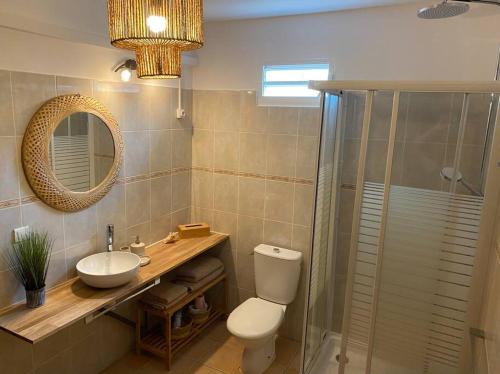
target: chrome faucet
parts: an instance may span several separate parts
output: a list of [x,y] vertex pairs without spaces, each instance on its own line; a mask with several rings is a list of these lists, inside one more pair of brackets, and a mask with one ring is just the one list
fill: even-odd
[[112,252],[113,250],[114,232],[114,225],[112,224],[108,224],[107,227],[107,250],[108,252]]

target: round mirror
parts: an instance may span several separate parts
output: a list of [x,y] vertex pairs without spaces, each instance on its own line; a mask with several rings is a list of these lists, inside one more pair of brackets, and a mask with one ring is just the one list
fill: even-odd
[[104,106],[95,99],[76,94],[59,96],[48,101],[33,116],[24,135],[22,147],[22,156],[23,168],[28,182],[36,195],[47,204],[59,210],[71,212],[83,209],[99,201],[111,188],[118,176],[123,154],[123,141],[117,122]]
[[115,152],[112,134],[105,123],[96,115],[85,112],[76,112],[64,118],[57,126],[53,132],[49,147],[51,169],[59,183],[72,191],[83,192],[91,190],[102,183],[112,168]]

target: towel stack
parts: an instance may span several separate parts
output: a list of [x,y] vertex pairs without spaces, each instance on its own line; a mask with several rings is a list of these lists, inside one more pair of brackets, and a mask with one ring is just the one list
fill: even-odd
[[196,291],[216,278],[224,272],[224,265],[218,258],[207,256],[194,259],[179,268],[176,272],[176,277],[175,284],[187,287],[189,291]]
[[153,288],[144,295],[142,301],[156,308],[161,309],[165,309],[174,304],[178,301],[188,293],[188,288],[184,286],[170,282],[164,282]]

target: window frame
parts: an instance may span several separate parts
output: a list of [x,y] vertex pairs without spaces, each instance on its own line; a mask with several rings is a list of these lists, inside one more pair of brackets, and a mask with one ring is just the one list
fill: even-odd
[[[262,65],[259,74],[259,83],[257,93],[257,104],[260,106],[270,106],[293,107],[320,107],[321,94],[315,97],[296,97],[292,96],[288,97],[282,96],[263,96],[265,84],[264,77],[265,72],[270,70],[269,67],[274,68],[277,70],[284,70],[285,67],[291,70],[295,67],[310,67],[312,68],[321,65],[328,67],[328,79],[331,79],[332,75],[332,65],[329,61],[321,59],[322,60],[318,60],[303,62],[291,62],[289,63],[281,61],[280,63],[267,63]],[[308,84],[309,81],[280,81],[278,82],[273,82],[272,86],[288,85],[293,84]]]

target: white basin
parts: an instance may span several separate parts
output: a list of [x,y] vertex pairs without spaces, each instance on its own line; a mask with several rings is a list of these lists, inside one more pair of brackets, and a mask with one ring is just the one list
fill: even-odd
[[76,266],[78,274],[83,282],[91,286],[99,288],[110,288],[120,286],[125,284],[132,280],[137,274],[140,264],[140,257],[135,254],[127,252],[101,252],[103,253],[94,254],[80,260]]

